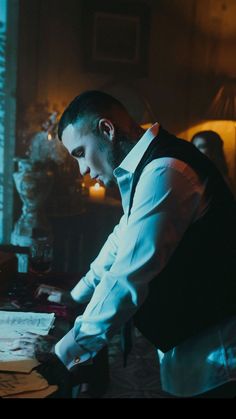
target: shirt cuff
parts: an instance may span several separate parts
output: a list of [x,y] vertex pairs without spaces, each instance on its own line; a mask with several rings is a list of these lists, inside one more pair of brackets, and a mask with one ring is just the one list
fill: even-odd
[[92,295],[93,295],[94,289],[93,287],[89,287],[86,283],[84,278],[82,278],[78,283],[71,291],[71,296],[74,301],[81,304],[86,303],[90,300]]
[[86,361],[91,358],[91,354],[89,353],[84,353],[84,351],[79,344],[75,341],[73,331],[73,329],[72,329],[56,344],[54,349],[55,353],[58,357],[68,369],[72,368],[73,366]]

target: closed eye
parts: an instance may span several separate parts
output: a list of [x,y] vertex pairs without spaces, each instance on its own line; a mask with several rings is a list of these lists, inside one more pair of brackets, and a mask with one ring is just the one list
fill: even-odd
[[71,155],[76,158],[79,158],[84,157],[84,149],[82,147],[79,147],[75,148],[73,151],[72,149]]

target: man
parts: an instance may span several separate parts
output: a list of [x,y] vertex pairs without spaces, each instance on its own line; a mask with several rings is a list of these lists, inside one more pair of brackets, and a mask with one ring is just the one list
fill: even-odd
[[[59,137],[69,152],[78,162],[82,176],[86,174],[108,186],[116,181],[120,190],[124,214],[91,266],[89,271],[69,294],[46,287],[39,288],[38,294],[47,293],[50,301],[63,301],[88,304],[83,314],[77,317],[73,329],[55,345],[55,354],[69,371],[75,365],[91,359],[128,320],[133,319],[136,326],[157,347],[160,360],[162,384],[164,390],[179,397],[190,397],[221,390],[219,394],[232,396],[231,382],[236,376],[234,355],[236,319],[235,248],[235,203],[232,195],[216,167],[191,144],[168,133],[156,122],[147,132],[138,126],[120,102],[109,95],[98,91],[88,91],[75,98],[64,112],[59,123]],[[234,380],[232,394],[236,396],[236,385]]]
[[225,180],[229,187],[233,190],[233,186],[231,180],[229,176],[227,164],[224,153],[224,143],[219,134],[214,131],[210,130],[204,130],[206,131],[201,131],[194,134],[191,141],[198,149],[210,159],[211,159],[218,168]]

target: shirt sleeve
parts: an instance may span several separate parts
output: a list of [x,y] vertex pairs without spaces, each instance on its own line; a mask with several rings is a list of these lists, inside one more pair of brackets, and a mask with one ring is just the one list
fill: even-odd
[[63,338],[59,343],[63,349],[63,355],[60,356],[65,365],[71,365],[75,353],[79,356],[87,354],[94,356],[120,328],[137,310],[144,301],[147,295],[149,282],[164,268],[187,228],[196,217],[203,190],[197,181],[194,185],[191,179],[187,177],[185,171],[178,171],[175,167],[155,165],[155,160],[145,168],[137,186],[132,208],[129,218],[124,218],[125,224],[119,232],[119,237],[116,246],[116,254],[109,269],[105,270],[84,313],[76,319],[74,326],[69,335]]

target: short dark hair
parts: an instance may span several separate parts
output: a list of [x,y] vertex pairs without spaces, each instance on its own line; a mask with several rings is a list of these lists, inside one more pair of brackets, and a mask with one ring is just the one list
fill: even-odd
[[127,112],[122,104],[116,99],[112,96],[106,93],[101,91],[91,90],[92,91],[87,91],[75,97],[72,101],[64,111],[59,121],[58,128],[58,137],[61,141],[63,132],[69,124],[74,124],[78,119],[82,119],[90,116],[110,117],[114,111],[118,109],[123,112]]
[[219,134],[212,130],[207,130],[203,131],[200,131],[194,134],[191,140],[191,142],[195,142],[193,141],[198,137],[200,137],[204,139],[209,147],[209,149],[215,150],[216,149],[221,151],[223,146],[223,141],[220,136]]

